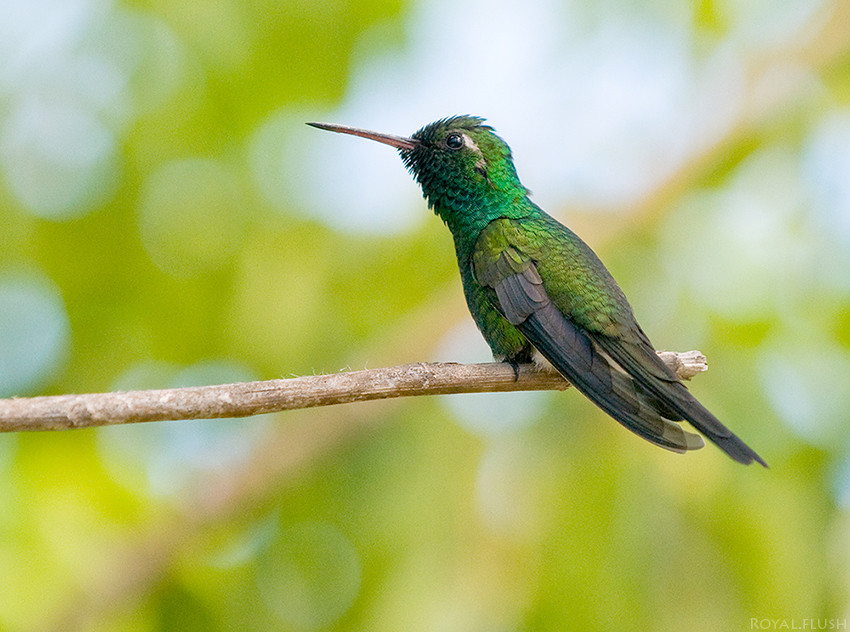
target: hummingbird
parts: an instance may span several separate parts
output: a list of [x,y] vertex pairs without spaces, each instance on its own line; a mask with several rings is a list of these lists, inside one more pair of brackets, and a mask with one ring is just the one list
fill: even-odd
[[767,467],[764,460],[702,405],[657,354],[651,342],[637,322],[627,298],[601,260],[582,239],[535,204],[518,177],[509,146],[482,117],[464,115],[445,118],[424,126],[408,138],[340,125],[310,122],[314,128],[371,139],[397,149],[405,166],[419,184],[429,207],[442,219],[452,234],[465,298],[474,321],[492,350],[494,358],[514,366],[544,358],[585,396],[619,423],[653,444],[681,454],[705,446],[701,435],[686,431],[678,422],[686,421],[736,461],[745,465],[755,461]]

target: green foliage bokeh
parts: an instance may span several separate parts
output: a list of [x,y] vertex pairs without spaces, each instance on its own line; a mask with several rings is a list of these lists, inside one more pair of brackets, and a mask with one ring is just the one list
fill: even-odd
[[[744,630],[845,622],[848,615],[850,470],[846,427],[850,402],[850,219],[850,194],[826,187],[850,172],[828,159],[850,135],[850,40],[840,2],[808,2],[768,33],[756,10],[712,0],[690,3],[564,3],[578,18],[569,31],[578,39],[616,22],[638,29],[671,20],[686,24],[690,62],[727,50],[744,96],[728,122],[682,143],[652,185],[598,205],[569,192],[548,209],[587,238],[617,276],[651,338],[662,348],[701,348],[712,369],[694,381],[692,391],[770,462],[771,470],[739,467],[712,446],[684,457],[661,451],[632,436],[573,392],[512,400],[473,395],[461,405],[439,398],[350,405],[266,417],[0,437],[0,630],[371,630],[375,631]],[[413,194],[397,198],[414,219],[399,229],[350,230],[307,209],[317,183],[298,180],[314,142],[300,122],[348,111],[370,59],[409,60],[420,27],[433,36],[453,10],[409,1],[307,2],[70,2],[65,15],[47,3],[1,7],[9,31],[0,52],[0,386],[3,397],[88,392],[274,378],[439,359],[467,359],[448,341],[471,338],[449,234]],[[328,188],[381,185],[364,158],[340,172],[320,159],[316,172]],[[537,145],[523,145],[522,158],[539,151],[548,164],[561,164],[569,143],[552,120]],[[418,111],[402,86],[376,71],[395,101],[364,101],[375,112]],[[457,57],[427,92],[450,93],[477,69]],[[618,181],[614,146],[591,178]],[[489,31],[492,54],[510,33]],[[638,152],[651,135],[631,130]]]

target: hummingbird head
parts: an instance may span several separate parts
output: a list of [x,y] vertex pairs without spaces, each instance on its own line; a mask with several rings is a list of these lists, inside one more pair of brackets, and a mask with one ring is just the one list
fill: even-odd
[[408,138],[395,136],[342,126],[320,123],[308,124],[321,129],[359,136],[387,144],[397,148],[406,166],[420,185],[429,205],[447,221],[454,215],[477,211],[526,196],[528,192],[519,181],[512,160],[510,148],[482,118],[466,115],[445,118],[425,126]]
[[413,149],[401,152],[404,163],[420,185],[430,205],[439,211],[443,209],[461,211],[469,204],[479,205],[491,201],[500,201],[505,197],[524,197],[528,192],[520,183],[513,164],[510,148],[481,117],[469,116],[456,116],[437,121],[422,128],[412,135],[412,139],[418,143]]

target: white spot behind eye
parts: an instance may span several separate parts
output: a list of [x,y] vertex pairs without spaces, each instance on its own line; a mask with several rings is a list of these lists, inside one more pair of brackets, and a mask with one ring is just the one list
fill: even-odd
[[479,169],[485,172],[487,164],[482,152],[475,141],[471,137],[466,134],[462,134],[464,146],[469,148],[476,152],[478,156],[478,159],[475,164],[476,169]]

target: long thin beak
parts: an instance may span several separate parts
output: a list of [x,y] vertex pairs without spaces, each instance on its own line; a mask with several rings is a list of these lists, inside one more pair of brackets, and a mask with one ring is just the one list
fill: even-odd
[[401,150],[412,150],[418,146],[419,142],[415,139],[379,133],[367,130],[351,127],[333,124],[314,122],[308,122],[307,125],[320,129],[335,132],[357,136],[372,140],[389,145]]

